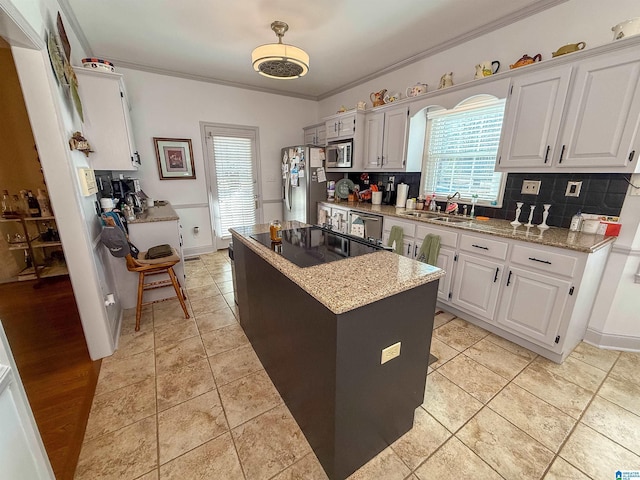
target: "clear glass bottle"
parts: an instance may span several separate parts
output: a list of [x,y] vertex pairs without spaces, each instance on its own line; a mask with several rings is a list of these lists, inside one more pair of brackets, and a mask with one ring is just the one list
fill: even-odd
[[3,192],[2,201],[2,214],[3,216],[7,216],[15,214],[11,197],[8,192],[8,190],[4,190]]
[[583,218],[581,214],[581,213],[580,209],[572,218],[570,225],[569,230],[573,232],[577,232],[580,231],[583,223]]

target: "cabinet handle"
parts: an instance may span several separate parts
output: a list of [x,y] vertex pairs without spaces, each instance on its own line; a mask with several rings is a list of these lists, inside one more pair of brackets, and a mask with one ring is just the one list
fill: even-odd
[[499,268],[497,266],[494,278],[494,283],[496,283],[498,276],[499,272]]
[[550,265],[552,264],[552,262],[545,260],[541,260],[533,257],[529,257],[529,260],[538,262]]
[[508,280],[507,281],[506,286],[509,286],[510,284],[511,277],[512,275],[512,271],[510,271],[508,276]]
[[409,243],[407,251],[407,255],[411,254],[410,253],[410,249],[411,247]]
[[548,161],[548,157],[550,152],[550,145],[547,146],[545,157],[544,160],[545,165]]
[[630,152],[628,159],[629,162],[633,161],[635,154],[635,150],[634,150]]
[[417,255],[417,243],[414,247],[414,259]]
[[474,244],[472,244],[473,247],[485,250],[487,250],[488,252],[489,248],[487,247]]
[[562,163],[563,159],[563,156],[565,151],[566,145],[562,145],[561,154],[559,159],[559,163]]

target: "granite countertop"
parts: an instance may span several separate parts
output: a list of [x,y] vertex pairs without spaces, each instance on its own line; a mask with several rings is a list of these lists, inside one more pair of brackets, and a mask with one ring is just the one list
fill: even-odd
[[135,220],[128,221],[129,224],[134,224],[154,222],[171,221],[179,220],[179,217],[171,205],[167,201],[166,205],[150,207],[140,214],[137,214]]
[[[269,224],[261,224],[248,227],[237,227],[230,230],[235,241],[237,239],[294,282],[335,314],[340,314],[438,279],[446,274],[442,269],[404,257],[388,251],[380,251],[346,259],[309,267],[301,268],[250,237],[252,234],[269,232]],[[309,225],[295,221],[283,223],[283,229],[304,227]]]
[[[370,213],[375,213],[386,216],[391,216],[406,220],[420,222],[447,228],[453,228],[467,231],[473,233],[479,233],[567,249],[588,253],[592,253],[615,241],[616,237],[608,237],[600,235],[577,232],[570,232],[567,228],[551,227],[546,230],[540,230],[536,227],[528,228],[523,225],[514,228],[508,220],[492,219],[481,221],[460,216],[454,217],[468,221],[452,224],[436,221],[427,217],[418,218],[406,214],[417,210],[408,210],[390,205],[373,205],[369,203],[353,202],[319,202],[330,207],[335,206]],[[431,212],[422,212],[428,215],[433,214],[432,218],[449,216],[442,213],[438,214]]]

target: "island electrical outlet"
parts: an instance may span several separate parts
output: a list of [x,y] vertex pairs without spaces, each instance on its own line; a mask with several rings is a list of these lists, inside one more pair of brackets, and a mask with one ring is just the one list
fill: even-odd
[[401,341],[383,349],[381,356],[381,364],[383,364],[394,358],[398,357],[400,355]]

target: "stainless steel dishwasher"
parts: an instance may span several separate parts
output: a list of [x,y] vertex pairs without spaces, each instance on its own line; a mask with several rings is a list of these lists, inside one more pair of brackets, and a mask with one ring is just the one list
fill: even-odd
[[384,216],[350,210],[348,214],[348,229],[347,233],[351,234],[351,229],[353,222],[357,219],[361,219],[364,224],[364,238],[370,241],[374,241],[375,243],[379,243],[382,241],[383,223]]

